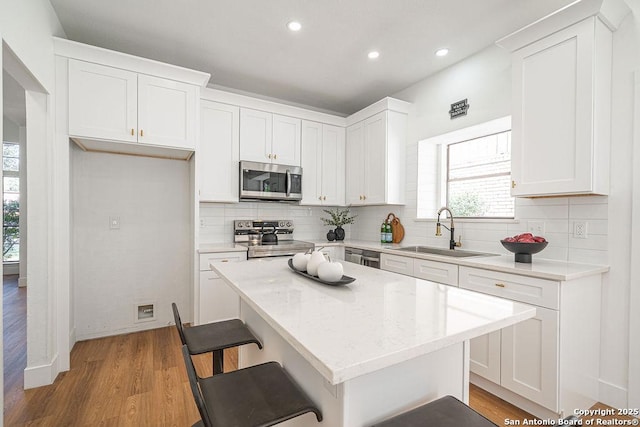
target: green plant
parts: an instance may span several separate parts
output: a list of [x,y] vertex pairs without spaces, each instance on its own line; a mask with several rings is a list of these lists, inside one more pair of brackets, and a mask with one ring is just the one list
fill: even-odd
[[325,226],[326,225],[340,227],[347,224],[353,224],[355,219],[357,215],[350,216],[349,208],[342,209],[338,208],[333,209],[323,209],[324,212],[330,215],[330,218],[321,218]]
[[470,192],[465,192],[460,194],[456,194],[449,202],[449,207],[456,217],[479,217],[483,215],[485,210],[485,203],[483,202],[478,194]]
[[3,240],[3,256],[7,254],[19,241],[19,202],[15,200],[4,201],[3,212],[3,223],[4,227]]

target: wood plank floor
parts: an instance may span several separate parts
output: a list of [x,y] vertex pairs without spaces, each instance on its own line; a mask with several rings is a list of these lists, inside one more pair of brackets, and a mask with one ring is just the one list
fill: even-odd
[[[26,291],[17,287],[17,280],[5,279],[3,288],[4,298],[4,347],[5,379],[4,426],[190,426],[200,419],[193,401],[180,350],[179,338],[174,326],[137,333],[115,336],[76,343],[71,354],[71,370],[61,374],[52,385],[23,391],[23,371],[26,365]],[[534,419],[529,414],[471,384],[470,391],[470,405],[499,426],[503,426],[506,418],[514,420]],[[211,375],[212,361],[209,355],[193,357],[196,368],[201,375]],[[225,351],[225,371],[237,367],[237,350]]]

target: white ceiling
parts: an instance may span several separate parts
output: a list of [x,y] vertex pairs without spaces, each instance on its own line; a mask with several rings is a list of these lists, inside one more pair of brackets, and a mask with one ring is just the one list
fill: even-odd
[[[211,73],[210,85],[259,94],[346,115],[412,84],[492,44],[498,39],[568,4],[574,0],[233,0],[51,0],[66,33],[70,39],[89,44]],[[286,22],[295,19],[302,23],[302,31],[293,34],[286,27]],[[435,50],[443,46],[450,47],[450,54],[443,58],[434,57]],[[373,48],[381,53],[377,60],[369,60],[366,53]]]

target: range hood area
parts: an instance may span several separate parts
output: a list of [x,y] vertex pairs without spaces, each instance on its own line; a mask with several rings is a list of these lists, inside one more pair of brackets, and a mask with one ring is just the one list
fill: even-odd
[[164,147],[145,144],[125,143],[108,140],[89,139],[85,138],[71,137],[70,140],[74,142],[78,147],[87,152],[98,152],[129,155],[177,160],[189,160],[194,154],[193,150]]

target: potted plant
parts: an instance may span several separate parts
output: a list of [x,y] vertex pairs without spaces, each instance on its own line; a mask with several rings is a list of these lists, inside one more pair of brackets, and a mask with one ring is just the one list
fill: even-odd
[[345,232],[342,226],[348,224],[353,224],[357,215],[350,216],[349,208],[342,209],[338,208],[333,209],[322,209],[325,213],[329,214],[330,218],[321,218],[321,219],[325,225],[334,226],[336,227],[335,231],[331,229],[327,234],[327,238],[329,241],[336,240],[344,240]]

